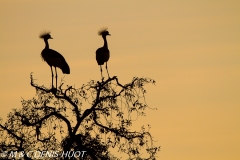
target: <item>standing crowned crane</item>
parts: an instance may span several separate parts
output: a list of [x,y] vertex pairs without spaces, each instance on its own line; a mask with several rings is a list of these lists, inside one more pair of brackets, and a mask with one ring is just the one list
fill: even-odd
[[49,66],[50,66],[52,74],[52,88],[54,88],[53,85],[53,79],[54,75],[53,73],[52,66],[55,67],[56,87],[57,90],[57,72],[56,67],[60,68],[62,70],[63,74],[70,74],[70,69],[66,61],[62,55],[56,51],[49,48],[48,39],[53,39],[50,34],[50,32],[42,32],[44,33],[40,34],[40,38],[44,39],[45,44],[45,48],[42,50],[41,55],[44,61],[46,61]]
[[100,69],[102,78],[103,78],[102,73],[102,69],[101,65],[103,65],[105,61],[106,63],[106,68],[108,76],[109,78],[109,75],[107,65],[107,61],[109,60],[110,54],[108,47],[107,40],[106,41],[106,36],[109,35],[110,37],[109,31],[108,33],[107,28],[102,28],[104,29],[99,30],[98,35],[99,33],[100,37],[101,35],[104,41],[104,43],[103,47],[97,49],[96,52],[96,59],[99,66],[100,64]]

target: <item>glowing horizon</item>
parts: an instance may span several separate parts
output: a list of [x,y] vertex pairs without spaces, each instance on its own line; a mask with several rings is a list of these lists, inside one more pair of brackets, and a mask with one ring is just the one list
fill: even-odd
[[[110,76],[116,76],[124,82],[128,82],[135,76],[153,78],[156,82],[156,86],[147,86],[146,100],[149,106],[158,110],[149,110],[146,117],[139,120],[140,124],[150,124],[153,137],[157,140],[156,145],[161,145],[161,150],[158,154],[159,159],[186,160],[239,159],[240,129],[239,109],[240,103],[239,97],[240,93],[240,75],[239,71],[240,65],[240,33],[239,29],[240,23],[239,18],[240,14],[238,1],[204,1],[194,2],[189,0],[179,1],[140,1],[102,2],[74,1],[70,2],[60,1],[31,1],[27,0],[23,2],[17,1],[0,1],[0,18],[2,27],[0,31],[1,45],[0,49],[1,55],[1,88],[0,117],[6,120],[6,116],[13,108],[21,108],[21,98],[30,99],[35,96],[35,90],[30,85],[30,75],[32,71],[37,84],[51,87],[51,72],[49,67],[41,58],[40,54],[44,46],[43,40],[38,38],[42,30],[51,30],[51,35],[54,39],[49,41],[50,47],[63,55],[69,64],[71,71],[71,75],[64,75],[58,70],[59,78],[64,78],[65,84],[78,87],[92,79],[100,80],[101,75],[95,57],[95,50],[103,45],[103,39],[97,34],[100,28],[107,27],[111,35],[107,38],[110,51],[109,72]],[[107,76],[106,70],[102,73]]]

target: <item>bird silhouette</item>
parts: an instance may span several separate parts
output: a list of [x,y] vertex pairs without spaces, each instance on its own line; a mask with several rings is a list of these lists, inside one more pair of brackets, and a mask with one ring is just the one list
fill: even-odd
[[46,61],[49,66],[50,66],[52,75],[52,88],[54,88],[53,85],[53,78],[54,76],[52,68],[53,67],[55,68],[56,86],[56,90],[57,88],[57,71],[56,67],[60,68],[62,70],[63,74],[70,74],[70,70],[69,66],[66,61],[64,57],[59,53],[56,51],[49,48],[48,39],[53,39],[50,34],[50,32],[42,32],[44,33],[40,34],[40,38],[42,38],[44,40],[45,44],[45,48],[42,50],[41,55],[44,61]]
[[106,68],[108,76],[109,78],[109,75],[107,65],[108,59],[109,61],[110,53],[108,47],[108,45],[106,37],[107,36],[109,35],[110,37],[109,31],[108,33],[107,28],[102,28],[104,29],[99,30],[98,35],[99,33],[100,37],[101,35],[104,41],[104,43],[103,47],[97,49],[96,52],[96,60],[98,64],[99,66],[100,64],[100,69],[102,78],[103,78],[102,73],[102,69],[101,64],[102,66],[105,62],[106,64]]

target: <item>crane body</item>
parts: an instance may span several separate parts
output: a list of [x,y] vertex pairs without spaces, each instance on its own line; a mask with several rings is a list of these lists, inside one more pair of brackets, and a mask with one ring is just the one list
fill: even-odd
[[106,68],[108,76],[109,77],[108,69],[107,67],[107,63],[110,57],[110,52],[108,48],[108,44],[107,41],[106,36],[110,35],[106,28],[103,29],[98,32],[99,35],[101,35],[104,41],[104,43],[103,47],[97,49],[96,52],[96,60],[98,64],[100,67],[101,75],[103,79],[102,72],[102,67],[100,66],[104,65],[105,62],[106,64]]
[[44,39],[45,44],[45,48],[42,50],[41,55],[43,60],[50,66],[52,75],[52,88],[54,88],[53,85],[53,78],[54,76],[52,68],[53,66],[55,69],[56,85],[56,89],[57,87],[57,70],[56,68],[60,68],[62,70],[63,74],[70,74],[70,70],[69,66],[66,61],[64,57],[59,53],[56,51],[49,48],[48,39],[53,39],[50,34],[50,32],[45,32],[40,35],[40,38]]

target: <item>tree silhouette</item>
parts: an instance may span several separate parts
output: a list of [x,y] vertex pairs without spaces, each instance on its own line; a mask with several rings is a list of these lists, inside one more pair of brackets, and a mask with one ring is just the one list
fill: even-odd
[[[103,159],[120,159],[124,154],[130,159],[155,159],[160,147],[153,146],[154,141],[148,129],[143,127],[136,131],[132,131],[131,127],[133,123],[132,115],[145,116],[145,110],[149,108],[145,101],[145,95],[146,91],[144,88],[145,84],[155,84],[154,80],[147,78],[142,78],[134,77],[131,82],[123,85],[116,76],[101,81],[96,81],[92,80],[78,88],[71,86],[67,86],[64,90],[62,81],[58,89],[53,88],[49,89],[43,86],[38,86],[35,82],[31,73],[31,86],[36,89],[36,95],[31,100],[22,100],[22,109],[14,109],[9,113],[6,122],[0,124],[0,153],[8,153],[16,152],[25,159],[32,159],[36,158],[35,151],[48,151],[48,157],[43,159],[88,159],[92,160]],[[61,153],[70,153],[70,151],[78,152],[79,157],[68,155],[61,156]],[[116,155],[111,154],[113,150],[117,151],[122,154]],[[50,151],[53,155],[49,156]]]

